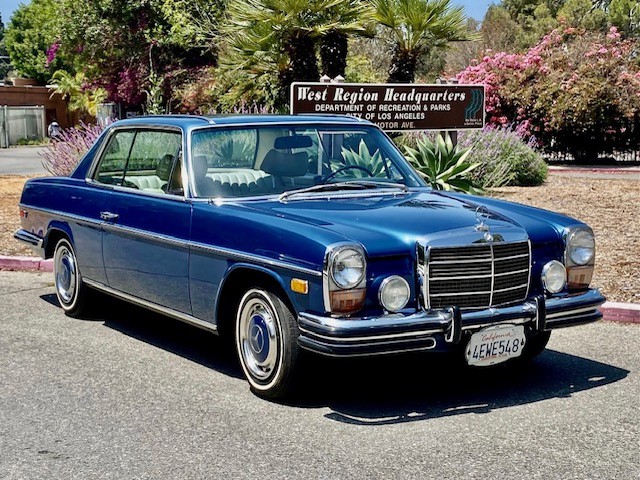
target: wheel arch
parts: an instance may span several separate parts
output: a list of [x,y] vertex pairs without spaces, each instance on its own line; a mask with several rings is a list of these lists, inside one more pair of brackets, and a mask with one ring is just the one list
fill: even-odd
[[[244,293],[250,288],[264,288],[278,294],[292,312],[296,312],[295,306],[286,290],[286,284],[280,275],[267,268],[245,263],[236,263],[228,269],[220,285],[215,306],[215,315],[218,332],[224,337],[232,333],[238,305]],[[226,300],[221,301],[222,297]]]
[[61,222],[51,222],[44,238],[43,246],[45,258],[46,259],[52,258],[54,253],[55,247],[58,242],[61,238],[67,238],[74,249],[73,235],[71,229],[68,224]]

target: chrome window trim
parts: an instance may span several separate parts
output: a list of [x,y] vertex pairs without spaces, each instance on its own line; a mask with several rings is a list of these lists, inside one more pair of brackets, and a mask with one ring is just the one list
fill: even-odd
[[181,202],[183,203],[187,201],[187,198],[183,195],[179,195],[141,190],[122,186],[103,184],[92,179],[85,178],[86,185],[112,191],[116,191],[124,193],[132,193],[136,195],[149,196],[147,197],[157,198]]
[[218,333],[216,325],[202,320],[188,314],[174,310],[117,290],[95,281],[88,279],[83,279],[84,283],[91,287],[132,303],[145,307],[149,309],[182,321],[202,329]]
[[[110,127],[107,135],[103,140],[99,150],[94,157],[93,161],[87,172],[85,178],[85,182],[90,185],[120,191],[122,189],[127,192],[134,192],[137,194],[151,195],[156,197],[180,199],[183,200],[187,198],[186,193],[186,189],[182,196],[173,194],[151,192],[115,185],[104,184],[95,180],[97,169],[103,157],[104,151],[112,136],[121,131],[165,131],[173,133],[179,133],[181,137],[183,164],[184,165],[185,134],[182,128],[170,125],[146,124],[136,124],[134,125],[126,125]],[[185,168],[183,168],[181,173],[182,175],[183,185],[185,185]]]
[[33,207],[29,207],[25,207],[61,218],[73,221],[78,223],[91,225],[125,233],[129,233],[170,245],[197,250],[229,257],[238,260],[249,261],[259,265],[276,267],[291,271],[295,271],[313,276],[322,276],[322,272],[283,261],[226,248],[207,245],[196,242],[184,240],[179,238],[138,229],[116,225],[102,221],[49,209]]

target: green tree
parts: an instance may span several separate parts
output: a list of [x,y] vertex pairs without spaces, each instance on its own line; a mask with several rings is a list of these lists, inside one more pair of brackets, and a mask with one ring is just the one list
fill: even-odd
[[483,20],[480,30],[483,43],[485,47],[494,51],[506,51],[515,50],[518,39],[523,33],[523,29],[516,21],[512,19],[510,13],[505,7],[497,5],[491,5],[488,9]]
[[388,39],[389,46],[392,51],[392,58],[387,81],[395,83],[409,83],[414,82],[419,62],[434,48],[447,46],[449,42],[470,40],[470,36],[466,26],[466,21],[462,7],[452,7],[450,0],[372,0],[376,12],[375,18],[386,30],[384,38]]
[[594,8],[592,0],[567,0],[565,4],[560,9],[557,16],[559,20],[564,22],[571,27],[582,28],[593,31],[600,30],[606,30],[607,24],[607,18],[606,14],[602,9]]
[[5,46],[4,40],[5,28],[0,14],[0,80],[4,79],[8,73],[12,68],[10,63],[8,53]]
[[231,0],[227,7],[228,14],[222,34],[226,40],[220,66],[230,75],[247,74],[258,85],[277,84],[276,107],[282,109],[287,103],[289,87],[292,81],[318,81],[320,74],[317,52],[317,43],[322,42],[321,55],[323,62],[323,70],[330,75],[345,74],[347,47],[345,41],[349,34],[366,32],[367,20],[373,16],[368,6],[357,0]]
[[[86,72],[88,81],[100,84],[108,91],[110,99],[136,107],[142,106],[147,100],[145,92],[153,92],[154,102],[165,102],[170,96],[181,71],[216,64],[215,48],[199,24],[206,23],[209,28],[220,16],[223,8],[222,0],[196,0],[188,2],[183,0],[64,0],[65,15],[62,28],[62,47],[74,60],[76,70]],[[207,22],[198,21],[205,15]]]
[[5,45],[13,66],[17,69],[20,74],[36,79],[39,83],[45,83],[50,77],[53,71],[66,66],[61,55],[57,54],[47,56],[47,52],[57,40],[60,34],[61,7],[59,2],[52,0],[34,0],[28,4],[21,4],[13,14],[5,33]]
[[373,36],[373,24],[374,12],[369,3],[362,0],[345,0],[336,2],[324,11],[323,23],[334,26],[320,36],[320,45],[319,52],[321,60],[321,74],[334,78],[339,75],[344,77],[347,65],[348,45],[349,36],[356,35]]
[[640,36],[640,1],[636,0],[611,0],[608,13],[610,22],[614,25],[627,37],[636,37]]

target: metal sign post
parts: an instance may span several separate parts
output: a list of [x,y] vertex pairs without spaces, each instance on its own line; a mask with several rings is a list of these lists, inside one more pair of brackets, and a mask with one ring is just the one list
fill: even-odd
[[449,131],[471,129],[482,129],[485,124],[485,93],[483,85],[469,85],[391,84],[305,83],[295,83],[291,87],[291,114],[345,114],[365,119],[377,124],[385,131],[396,132],[419,130]]

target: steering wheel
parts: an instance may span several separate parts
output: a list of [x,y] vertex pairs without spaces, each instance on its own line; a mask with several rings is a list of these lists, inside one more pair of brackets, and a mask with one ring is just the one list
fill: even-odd
[[357,165],[347,165],[342,167],[341,167],[336,170],[325,177],[320,181],[320,184],[323,184],[334,178],[338,174],[344,171],[351,169],[355,169],[363,171],[369,175],[370,177],[374,177],[374,173],[365,167]]

